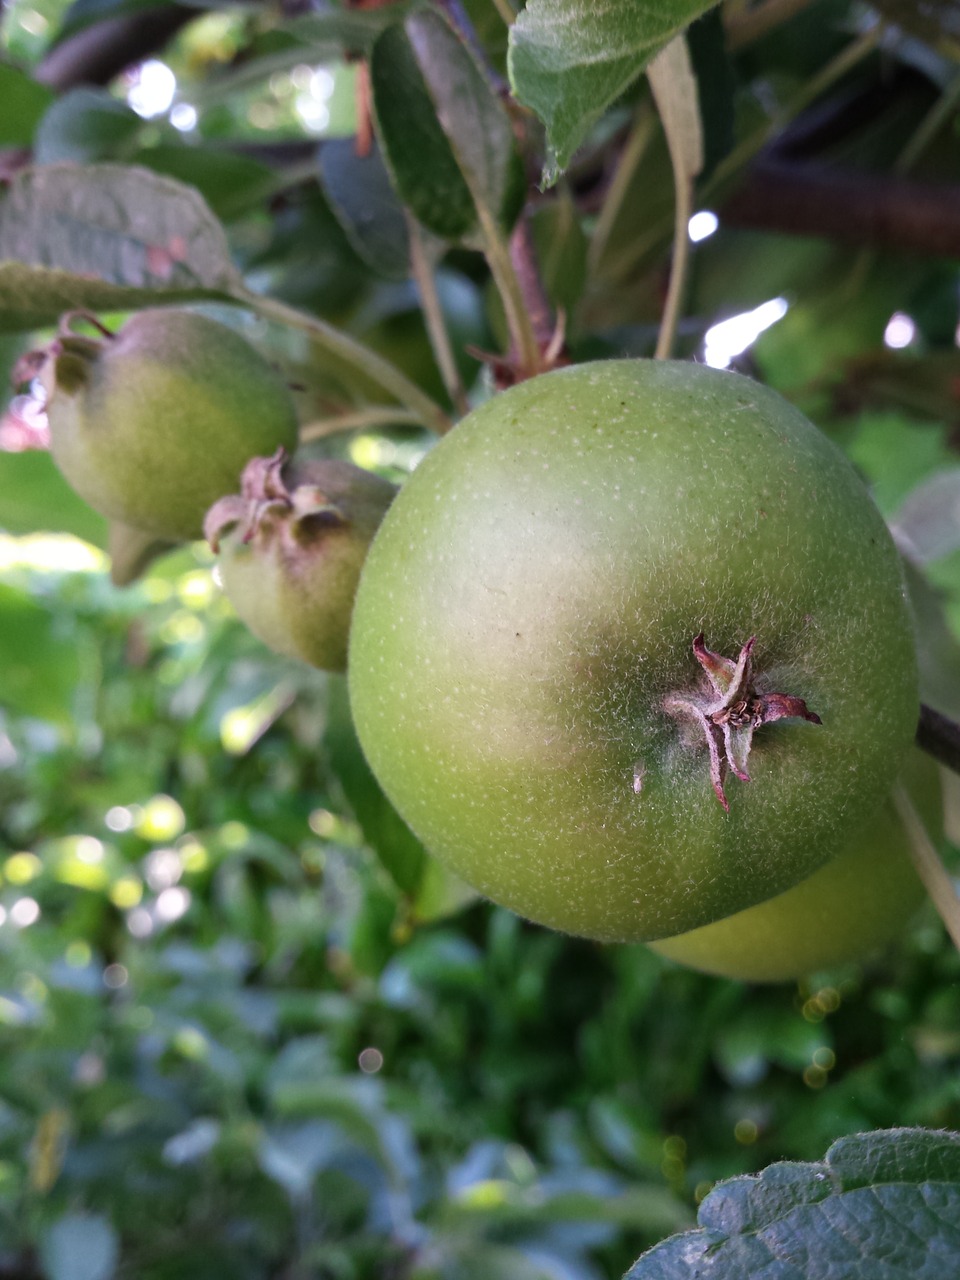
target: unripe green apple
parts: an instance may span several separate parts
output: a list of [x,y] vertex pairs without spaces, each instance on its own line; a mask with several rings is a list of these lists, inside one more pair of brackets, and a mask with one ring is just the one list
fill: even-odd
[[383,478],[338,459],[288,459],[281,448],[272,458],[253,458],[244,470],[241,494],[220,499],[208,512],[203,528],[213,550],[219,555],[219,570],[225,592],[249,629],[275,652],[299,658],[320,669],[342,672],[346,667],[349,624],[357,584],[370,541],[396,493],[396,487]]
[[[899,937],[924,900],[925,892],[909,853],[909,837],[892,799],[888,800],[851,835],[848,846],[801,883],[764,902],[684,934],[649,944],[652,950],[683,965],[712,974],[753,982],[774,982],[794,979],[809,973],[864,958]],[[916,750],[909,757],[903,783],[935,842],[942,836],[943,819],[937,765]]]
[[914,643],[898,556],[881,518],[852,467],[816,428],[776,393],[741,376],[693,364],[637,360],[578,365],[524,382],[478,408],[442,439],[402,488],[374,539],[356,596],[348,661],[351,701],[360,741],[386,793],[432,854],[493,900],[554,928],[604,940],[643,941],[679,934],[751,906],[800,882],[840,851],[888,794],[913,737],[919,708]]
[[107,518],[172,543],[201,536],[204,513],[217,498],[237,487],[242,469],[251,456],[296,446],[298,427],[293,399],[282,378],[240,334],[202,315],[174,308],[139,311],[114,335],[105,330],[96,339],[73,332],[66,317],[59,338],[29,359],[46,392],[52,456],[69,483],[88,503]]

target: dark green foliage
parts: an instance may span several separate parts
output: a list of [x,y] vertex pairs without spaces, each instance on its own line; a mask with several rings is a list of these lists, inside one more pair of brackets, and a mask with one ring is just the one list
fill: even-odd
[[816,1161],[836,1135],[900,1122],[960,1128],[953,1001],[960,963],[928,916],[899,955],[865,976],[852,969],[795,989],[754,990],[676,970],[639,948],[601,948],[537,929],[486,905],[412,928],[410,905],[378,866],[326,761],[329,689],[323,678],[267,656],[209,595],[209,573],[182,554],[163,576],[120,594],[97,573],[15,570],[13,585],[42,595],[79,655],[68,726],[6,711],[0,805],[6,923],[0,929],[0,1240],[11,1258],[58,1231],[110,1232],[126,1272],[145,1278],[236,1273],[260,1280],[293,1261],[321,1276],[464,1276],[552,1276],[561,1259],[576,1280],[618,1276],[646,1245],[691,1223],[694,1200],[712,1182],[784,1157]]

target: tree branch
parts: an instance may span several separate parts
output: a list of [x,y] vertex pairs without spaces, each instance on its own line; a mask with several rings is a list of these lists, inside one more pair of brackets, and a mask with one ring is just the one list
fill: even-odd
[[47,53],[35,72],[35,78],[60,93],[79,84],[105,85],[124,69],[162,48],[181,27],[198,16],[199,10],[178,4],[96,22],[60,43]]
[[510,255],[538,345],[544,352],[549,346],[556,331],[556,320],[542,280],[537,254],[528,218],[525,211],[514,227],[510,241]]
[[757,161],[746,174],[745,181],[720,208],[721,218],[730,225],[802,235],[819,236],[840,241],[951,258],[960,258],[960,185],[931,183],[891,176],[851,172],[811,163],[796,163],[770,158]]
[[960,724],[922,703],[916,735],[917,746],[952,771],[960,774]]

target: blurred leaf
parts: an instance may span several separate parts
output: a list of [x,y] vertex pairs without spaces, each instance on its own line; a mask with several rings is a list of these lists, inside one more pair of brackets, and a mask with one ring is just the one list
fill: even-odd
[[671,1238],[642,1255],[624,1280],[692,1280],[693,1276],[738,1280],[761,1273],[770,1280],[827,1280],[858,1276],[889,1280],[939,1280],[960,1270],[960,1134],[903,1128],[855,1135],[834,1143],[822,1164],[773,1164],[759,1175],[720,1184],[701,1203],[696,1231]]
[[[835,276],[842,265],[837,249],[826,241],[796,236],[787,237],[767,233],[721,226],[718,232],[694,249],[690,310],[710,321],[752,309],[771,298],[791,293],[802,280],[806,291]],[[633,204],[638,204],[638,191]]]
[[194,190],[141,168],[104,164],[82,166],[63,164],[21,171],[0,195],[0,330],[30,329],[51,323],[64,311],[75,307],[94,310],[131,309],[164,301],[241,296],[244,288],[232,262],[221,226]]
[[115,1273],[119,1250],[118,1237],[109,1220],[101,1215],[69,1213],[59,1219],[41,1238],[40,1252],[47,1280],[109,1280]]
[[413,13],[403,24],[387,29],[374,46],[371,62],[372,88],[379,132],[388,164],[399,193],[425,227],[444,238],[458,240],[467,236],[478,226],[478,211],[508,228],[514,222],[523,199],[523,177],[509,117],[476,58],[439,13],[423,11]]
[[319,1171],[350,1151],[350,1144],[336,1124],[326,1121],[312,1120],[301,1124],[274,1129],[266,1135],[260,1147],[259,1158],[263,1171],[285,1188],[295,1200],[307,1197],[314,1179]]
[[687,29],[687,41],[696,76],[704,145],[704,162],[701,174],[701,181],[709,177],[715,167],[733,148],[735,135],[735,94],[737,82],[731,56],[727,53],[726,38],[721,8],[712,8]]
[[551,304],[570,313],[583,293],[587,276],[587,240],[575,204],[568,194],[562,194],[558,199],[545,202],[535,209],[531,219],[532,231],[545,287]]
[[844,371],[841,407],[852,406],[858,408],[863,405],[899,409],[903,412],[937,420],[955,421],[960,414],[960,351],[955,349],[926,352],[922,354],[880,348],[850,360]]
[[960,49],[960,12],[951,0],[871,0],[872,6],[886,19],[930,44],[937,45],[942,40],[955,55]]
[[335,139],[322,144],[319,153],[319,167],[322,186],[328,201],[350,242],[361,258],[377,273],[390,279],[406,279],[409,273],[409,251],[407,227],[404,212],[391,185],[389,176],[376,144],[365,157],[358,154],[355,139]]
[[435,930],[415,935],[404,949],[385,967],[380,980],[381,997],[390,1004],[402,1008],[430,1007],[429,999],[436,991],[446,994],[455,993],[458,1000],[468,993],[476,995],[482,991],[485,980],[482,955],[473,943],[451,931]]
[[924,484],[931,473],[953,464],[954,456],[949,449],[942,425],[917,420],[897,411],[863,411],[851,424],[852,429],[845,432],[845,450],[866,480],[876,504],[888,520],[895,516],[916,486]]
[[715,0],[668,0],[656,6],[638,5],[629,0],[599,0],[591,6],[587,21],[580,0],[530,0],[511,28],[509,66],[512,87],[519,101],[535,110],[547,126],[548,152],[545,169],[545,180],[553,182],[604,111],[629,87],[656,54],[697,17],[712,7]]
[[359,822],[364,836],[402,892],[415,894],[424,873],[427,857],[423,847],[399,816],[382,791],[367,763],[357,740],[350,713],[346,682],[335,677],[329,680],[327,743],[332,767]]
[[667,141],[675,176],[675,184],[683,180],[692,181],[703,167],[704,146],[697,87],[686,39],[681,34],[672,40],[651,61],[648,67],[648,78]]
[[555,1258],[537,1260],[518,1248],[477,1241],[439,1248],[440,1260],[417,1272],[415,1280],[588,1280],[592,1280],[591,1273],[572,1263],[570,1267],[565,1267]]
[[960,466],[947,471],[938,472],[912,490],[891,521],[892,529],[913,561],[922,565],[960,549]]
[[163,1159],[170,1164],[177,1166],[193,1163],[210,1153],[216,1146],[220,1139],[222,1127],[219,1121],[206,1117],[197,1117],[185,1129],[165,1142],[162,1151]]
[[0,678],[4,704],[25,714],[64,723],[70,723],[74,687],[80,675],[76,645],[70,636],[57,634],[54,617],[22,591],[0,583]]
[[106,547],[107,525],[105,520],[95,512],[76,494],[63,477],[48,452],[39,449],[20,452],[0,452],[0,527],[15,535],[44,531],[73,534],[100,547]]
[[34,142],[33,154],[36,165],[46,165],[67,161],[86,163],[120,157],[134,142],[142,127],[143,121],[133,110],[106,91],[85,87],[79,87],[69,91],[55,101],[39,123]]
[[850,359],[881,348],[887,323],[910,284],[909,270],[881,258],[866,280],[860,281],[852,257],[838,253],[832,278],[814,281],[812,289],[805,288],[782,319],[763,332],[751,350],[767,382],[789,397],[815,382],[829,383],[843,378]]
[[278,177],[267,166],[248,156],[237,154],[215,145],[171,143],[163,143],[140,151],[137,157],[138,163],[157,173],[166,175],[197,190],[218,218],[233,218],[259,205],[277,189]]
[[388,27],[402,20],[404,13],[420,0],[405,0],[364,10],[338,7],[326,0],[320,0],[314,11],[297,16],[284,25],[283,29],[303,41],[320,47],[316,51],[319,56],[323,46],[331,46],[344,53],[369,54],[377,38]]
[[960,720],[960,645],[946,618],[946,599],[909,558],[904,558],[904,569],[915,625],[921,700],[942,713]]
[[794,1011],[769,1010],[752,1007],[739,1015],[731,1018],[721,1027],[714,1040],[713,1055],[721,1072],[731,1083],[748,1086],[754,1084],[765,1076],[772,1063],[801,1073],[814,1059],[816,1052],[829,1044],[829,1031],[821,1024],[810,1023]]
[[281,1115],[310,1109],[309,1102],[313,1090],[319,1086],[323,1098],[324,1081],[336,1071],[336,1065],[328,1041],[323,1035],[302,1037],[288,1042],[270,1065],[266,1081],[267,1091],[273,1105]]
[[439,920],[456,913],[478,900],[480,894],[434,858],[427,856],[424,868],[412,906],[411,916],[414,922],[419,924]]
[[43,114],[55,99],[53,93],[24,72],[6,62],[0,61],[0,100],[3,104],[3,110],[0,114],[0,146],[29,147],[33,140],[34,131]]

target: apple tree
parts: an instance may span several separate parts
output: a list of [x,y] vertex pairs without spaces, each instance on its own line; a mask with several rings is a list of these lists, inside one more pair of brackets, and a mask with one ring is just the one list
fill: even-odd
[[960,1269],[960,902],[949,864],[960,835],[960,471],[955,462],[960,371],[960,24],[950,4],[859,0],[276,0],[251,6],[115,0],[13,0],[0,25],[0,352],[10,387],[0,425],[0,966],[0,1279],[202,1276],[529,1280],[941,1278]]

